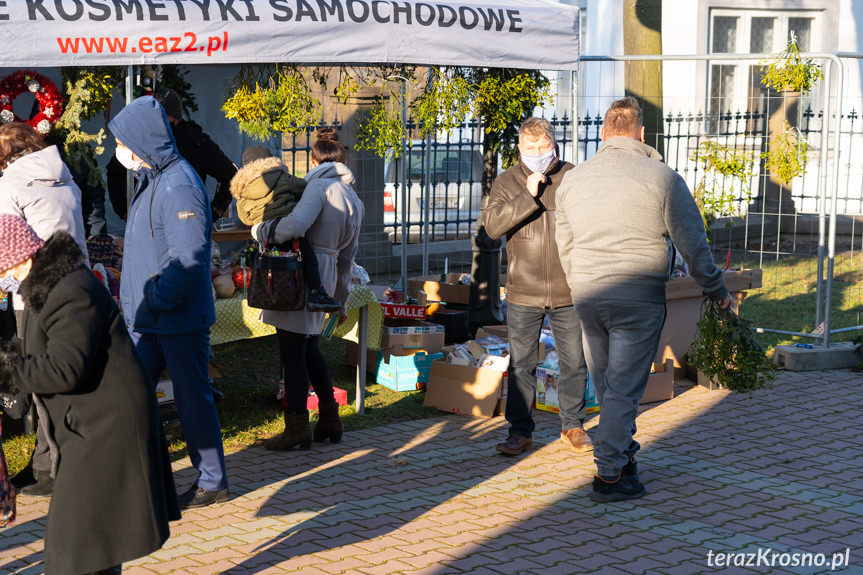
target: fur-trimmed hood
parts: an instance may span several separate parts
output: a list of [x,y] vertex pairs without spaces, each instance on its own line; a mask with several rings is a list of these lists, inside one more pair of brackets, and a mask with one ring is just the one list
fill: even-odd
[[247,225],[253,225],[262,221],[284,216],[291,212],[299,200],[306,185],[305,181],[293,175],[279,158],[272,157],[256,160],[241,168],[232,179],[230,190],[233,197],[237,199],[237,210],[240,220]]
[[250,197],[252,190],[248,189],[249,185],[264,174],[271,171],[280,170],[289,174],[288,169],[280,159],[276,157],[266,157],[251,162],[240,168],[231,180],[230,191],[232,196],[237,199],[244,197]]
[[33,257],[33,266],[27,277],[20,285],[19,292],[26,305],[34,311],[41,311],[51,291],[61,279],[84,264],[84,258],[80,248],[73,238],[65,232],[60,231],[51,236],[45,244]]

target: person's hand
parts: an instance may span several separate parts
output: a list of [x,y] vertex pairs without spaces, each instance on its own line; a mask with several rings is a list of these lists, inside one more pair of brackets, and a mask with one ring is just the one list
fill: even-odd
[[733,299],[731,295],[727,294],[721,301],[719,306],[723,309],[728,309],[733,303]]
[[345,323],[345,322],[348,318],[347,314],[343,312],[339,311],[339,319],[337,325],[338,326],[340,326]]
[[527,181],[527,190],[533,198],[538,195],[538,188],[540,183],[544,183],[546,180],[546,176],[539,172],[533,172],[528,176]]

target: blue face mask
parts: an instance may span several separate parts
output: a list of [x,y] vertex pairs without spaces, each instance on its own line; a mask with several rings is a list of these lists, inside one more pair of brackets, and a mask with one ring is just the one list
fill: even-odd
[[21,282],[18,280],[10,273],[10,274],[0,279],[0,290],[5,291],[11,293],[17,293]]
[[521,156],[521,160],[524,165],[533,172],[538,172],[542,173],[553,163],[556,158],[556,150],[553,148],[545,153],[540,155],[534,156],[522,154]]

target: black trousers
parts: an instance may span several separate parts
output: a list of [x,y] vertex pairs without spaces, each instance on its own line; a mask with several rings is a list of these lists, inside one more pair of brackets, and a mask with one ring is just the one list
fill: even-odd
[[306,285],[310,289],[320,289],[322,284],[319,272],[317,259],[309,241],[304,237],[300,237],[298,240],[300,250],[302,254],[304,280]]
[[287,411],[293,413],[307,413],[307,402],[309,385],[310,383],[321,403],[333,403],[335,399],[331,379],[326,361],[318,346],[319,335],[298,334],[277,328],[277,333],[281,361],[284,372],[284,381],[287,406]]

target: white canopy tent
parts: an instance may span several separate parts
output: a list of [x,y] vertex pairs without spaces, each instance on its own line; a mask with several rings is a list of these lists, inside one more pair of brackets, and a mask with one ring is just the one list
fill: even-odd
[[578,61],[578,9],[549,0],[307,0],[30,0],[0,3],[0,49],[4,54],[4,67],[94,66],[99,65],[256,63],[260,62],[454,65],[480,67],[506,67],[552,70],[576,70]]
[[[577,71],[579,56],[579,9],[549,0],[239,0],[14,0],[0,3],[0,49],[4,54],[2,66],[12,68],[164,64],[232,64],[255,63],[328,64],[405,64]],[[360,314],[356,409],[359,414],[364,413],[366,313]],[[405,242],[403,237],[402,254],[404,283]],[[131,84],[127,81],[127,98],[131,98]]]

